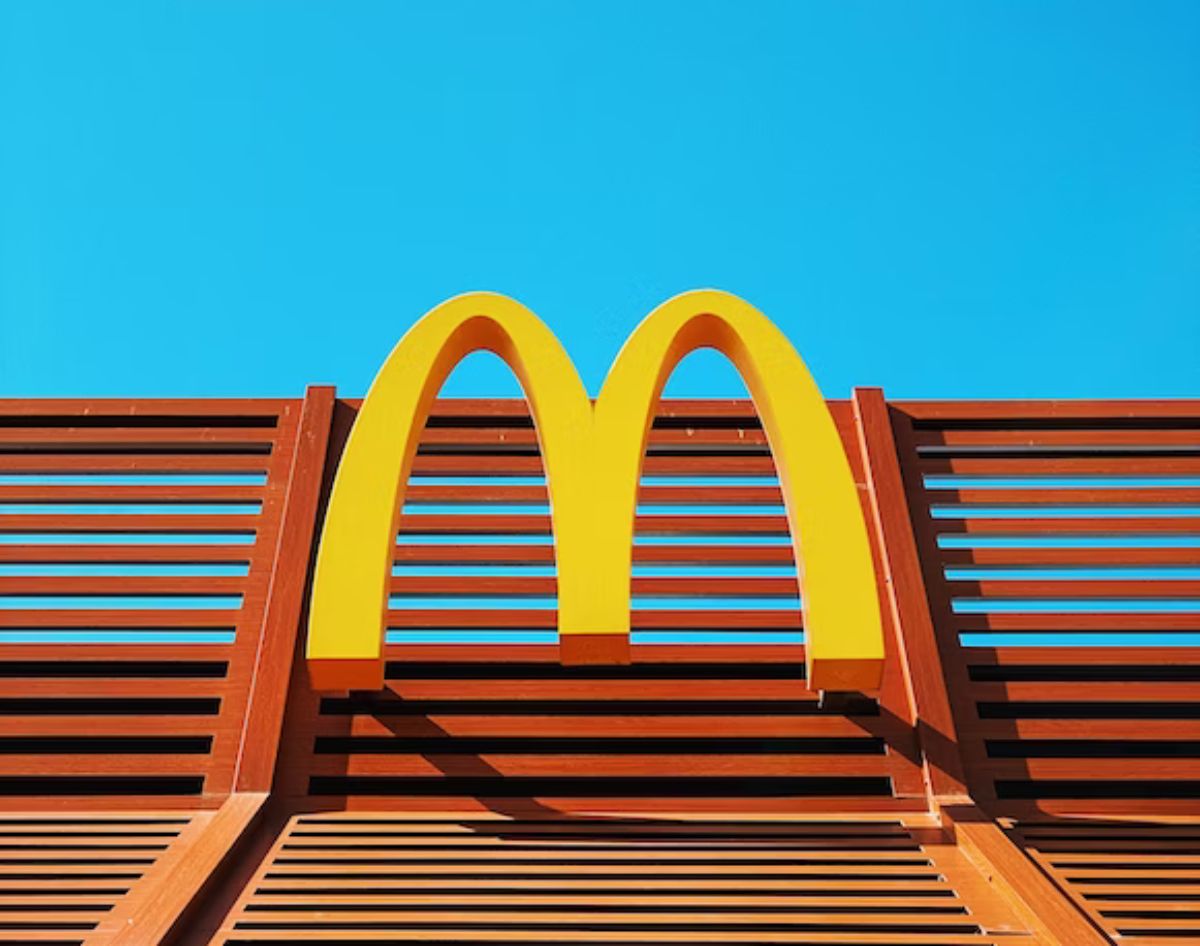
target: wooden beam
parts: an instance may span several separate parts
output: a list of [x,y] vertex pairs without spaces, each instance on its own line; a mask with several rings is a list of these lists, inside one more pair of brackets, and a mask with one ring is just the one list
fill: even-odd
[[234,778],[235,792],[269,792],[277,755],[297,634],[303,614],[327,450],[336,392],[332,386],[311,386],[306,391],[285,494],[282,520],[270,578],[263,628],[260,637]]
[[255,821],[267,797],[264,793],[233,794],[216,812],[199,814],[167,852],[116,907],[100,926],[86,937],[83,946],[149,946],[160,943],[185,909],[191,905],[222,862]]
[[856,422],[863,450],[873,522],[882,549],[888,597],[898,634],[903,668],[914,713],[932,811],[941,801],[964,800],[967,796],[963,766],[957,734],[903,482],[889,408],[879,388],[856,388],[853,397]]
[[941,808],[943,823],[962,852],[976,865],[986,878],[1013,906],[1017,913],[1038,933],[1049,941],[1067,946],[1113,946],[1113,941],[1077,906],[1068,893],[1052,880],[1008,835],[1002,827],[972,804],[955,804]]

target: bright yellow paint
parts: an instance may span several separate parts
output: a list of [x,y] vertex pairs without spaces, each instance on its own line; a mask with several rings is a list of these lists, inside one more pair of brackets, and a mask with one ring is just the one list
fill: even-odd
[[801,574],[809,685],[817,689],[876,689],[882,672],[883,640],[871,551],[853,477],[837,431],[815,381],[785,335],[751,305],[727,293],[707,290],[684,293],[661,305],[638,326],[617,357],[593,409],[571,361],[548,328],[526,308],[506,297],[484,293],[459,296],[437,307],[413,326],[392,351],[363,402],[337,473],[318,552],[307,651],[314,684],[325,688],[382,686],[382,645],[393,550],[403,496],[425,417],[446,376],[470,351],[491,350],[508,362],[523,387],[535,421],[545,469],[556,546],[559,635],[629,635],[632,548],[638,484],[646,440],[661,390],[678,361],[696,348],[712,347],[726,355],[745,379],[773,451]]

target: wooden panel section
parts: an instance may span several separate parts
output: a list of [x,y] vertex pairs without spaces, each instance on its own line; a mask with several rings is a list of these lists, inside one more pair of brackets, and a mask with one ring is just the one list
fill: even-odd
[[231,789],[261,634],[300,413],[299,401],[110,401],[0,401],[0,751],[0,809],[145,807],[149,798],[174,808],[215,807]]
[[893,412],[895,432],[942,661],[973,798],[993,812],[1030,816],[1034,813],[1174,813],[1200,816],[1200,743],[1194,738],[1200,713],[1200,585],[1200,521],[1194,487],[1200,468],[1200,401],[1131,404],[1102,402],[985,404],[902,403]]
[[147,875],[137,895],[117,906],[83,946],[138,946],[165,941],[181,924],[183,917],[258,817],[266,796],[258,793],[234,793],[215,812],[203,812],[179,839],[174,847]]
[[1018,823],[1017,833],[1035,859],[1109,935],[1120,942],[1145,946],[1200,942],[1200,822],[1192,820],[1080,820]]
[[425,430],[396,547],[383,692],[317,695],[307,685],[299,627],[320,501],[357,405],[318,388],[291,401],[0,401],[0,809],[0,942],[205,944],[455,942],[982,944],[1178,943],[1199,939],[1200,649],[1181,636],[1200,632],[1200,402],[886,402],[878,391],[831,403],[870,522],[889,656],[880,693],[819,696],[805,686],[798,582],[769,445],[747,401],[664,401],[655,419],[644,464],[634,552],[632,665],[562,667],[555,638],[554,546],[536,433],[521,401],[438,401]]
[[152,879],[157,865],[169,858],[196,821],[208,817],[207,813],[154,812],[124,813],[93,812],[69,815],[33,811],[0,815],[0,943],[20,944],[37,943],[78,946],[91,939],[112,915],[138,899]]
[[510,810],[547,806],[557,810],[593,810],[615,805],[652,811],[665,805],[728,810],[828,807],[831,798],[857,807],[924,807],[923,794],[903,799],[895,788],[916,766],[895,747],[908,748],[909,731],[881,714],[877,701],[865,697],[838,711],[823,709],[804,685],[802,654],[758,654],[749,646],[724,649],[719,663],[704,663],[637,653],[630,667],[561,667],[553,648],[492,646],[467,658],[448,653],[449,647],[392,649],[384,693],[318,697],[303,690],[303,680],[294,680],[292,718],[304,721],[289,725],[278,785],[282,792],[373,807],[422,808],[451,805],[474,809]]
[[949,828],[958,849],[984,872],[988,880],[1031,926],[1052,941],[1077,946],[1107,946],[1111,942],[1089,915],[1075,903],[1043,872],[996,822],[971,803],[944,806],[941,812],[943,824]]
[[[893,619],[888,624],[890,656],[882,692],[823,707],[805,683],[802,623],[794,563],[770,453],[752,406],[744,402],[663,402],[651,433],[647,460],[670,459],[674,472],[644,477],[635,556],[632,667],[560,667],[554,633],[556,588],[548,511],[546,495],[531,418],[521,403],[439,401],[427,423],[398,540],[392,592],[386,690],[380,694],[320,695],[311,692],[301,660],[296,663],[277,789],[287,797],[376,809],[550,810],[724,810],[917,810],[925,807],[925,787]],[[839,401],[833,408],[866,503],[865,472],[851,405]],[[353,417],[354,404],[340,403],[330,464]],[[430,472],[423,460],[450,456],[458,464],[453,475]],[[539,463],[518,473],[504,464],[515,454]],[[708,458],[726,464],[718,473],[697,463]]]
[[517,819],[339,813],[295,816],[212,942],[229,946],[287,942],[354,943],[446,942],[732,943],[1009,944],[1027,944],[1037,941],[983,888],[973,887],[968,902],[946,878],[961,871],[921,845],[901,822],[858,818],[730,820],[668,818]]

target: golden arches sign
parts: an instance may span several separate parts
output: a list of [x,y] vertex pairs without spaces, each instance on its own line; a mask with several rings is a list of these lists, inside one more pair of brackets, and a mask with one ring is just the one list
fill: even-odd
[[559,646],[565,662],[627,662],[630,625],[632,548],[638,487],[647,438],[661,390],[678,362],[696,348],[720,350],[740,372],[762,421],[777,466],[802,587],[809,687],[828,690],[877,689],[883,661],[883,639],[872,559],[862,509],[841,440],[819,389],[787,337],[751,304],[724,292],[704,290],[681,294],[655,309],[634,331],[618,355],[593,406],[568,355],[546,325],[520,303],[498,294],[474,293],[453,298],[430,311],[406,333],[384,363],[360,408],[337,472],[318,551],[307,644],[309,673],[317,689],[374,689],[383,686],[383,646],[391,564],[407,482],[427,413],[448,374],[466,355],[481,349],[497,353],[514,371],[530,404],[544,465],[557,553]]

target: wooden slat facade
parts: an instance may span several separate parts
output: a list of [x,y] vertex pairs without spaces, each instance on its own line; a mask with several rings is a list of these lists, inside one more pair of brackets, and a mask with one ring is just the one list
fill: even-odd
[[314,387],[301,400],[0,401],[0,943],[123,944],[649,943],[796,944],[1173,944],[1200,938],[1200,402],[890,402],[871,388],[830,404],[858,485],[876,562],[888,660],[879,692],[821,695],[806,687],[799,583],[770,449],[750,402],[664,401],[649,434],[634,549],[631,664],[562,666],[555,637],[554,546],[536,433],[523,401],[439,400],[425,428],[397,538],[389,605],[386,684],[380,692],[314,693],[303,662],[305,598],[323,504],[358,403]]

